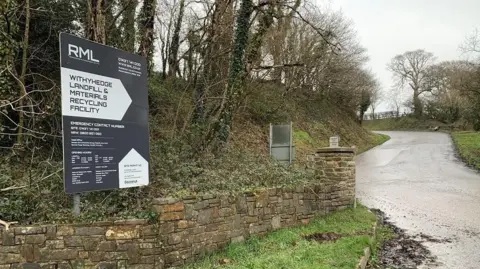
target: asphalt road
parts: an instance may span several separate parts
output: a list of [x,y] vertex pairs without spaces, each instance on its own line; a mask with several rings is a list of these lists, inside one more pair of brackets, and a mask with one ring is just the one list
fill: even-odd
[[408,234],[415,235],[422,233],[438,239],[448,239],[452,241],[439,243],[429,242],[424,243],[432,253],[437,256],[440,265],[431,265],[421,266],[425,268],[480,268],[480,174],[468,168],[457,159],[450,136],[444,133],[430,132],[382,132],[392,137],[388,142],[357,157],[357,196],[364,205],[384,211],[394,224],[401,228],[406,229]]

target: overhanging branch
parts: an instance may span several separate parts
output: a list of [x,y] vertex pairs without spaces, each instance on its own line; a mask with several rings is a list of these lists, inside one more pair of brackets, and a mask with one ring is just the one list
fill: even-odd
[[[330,46],[339,51],[343,50],[342,49],[340,44],[336,42],[332,43],[328,38],[335,37],[335,34],[333,32],[322,29],[319,27],[314,25],[309,21],[297,10],[290,6],[286,5],[287,8],[291,9],[291,11],[297,15],[296,18],[300,19],[300,20],[308,25],[317,32],[324,41]],[[337,54],[336,50],[331,51],[335,54]]]
[[294,67],[303,67],[306,65],[302,63],[291,63],[293,64],[289,64],[273,65],[262,65],[255,67],[251,68],[254,70],[267,70],[277,68],[281,68],[285,67],[289,68]]

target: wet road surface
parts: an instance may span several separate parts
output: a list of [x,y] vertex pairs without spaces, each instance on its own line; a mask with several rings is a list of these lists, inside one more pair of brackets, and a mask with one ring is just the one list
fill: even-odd
[[437,256],[438,265],[425,265],[420,268],[480,268],[480,174],[468,168],[457,159],[451,139],[448,134],[433,132],[381,132],[392,137],[386,143],[357,157],[357,196],[364,205],[384,211],[391,221],[399,227],[407,230],[407,234],[416,235],[422,233],[438,239],[449,239],[452,241],[439,243],[429,242],[424,243],[433,254]]

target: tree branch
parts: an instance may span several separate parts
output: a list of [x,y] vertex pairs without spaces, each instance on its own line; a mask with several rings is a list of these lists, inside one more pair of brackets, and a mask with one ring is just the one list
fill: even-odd
[[4,192],[12,190],[20,189],[28,187],[25,185],[22,186],[11,186],[6,188],[0,189],[0,192]]
[[111,30],[114,25],[116,21],[121,15],[131,4],[134,0],[129,0],[129,1],[126,6],[125,4],[120,11],[119,9],[119,11],[113,18],[110,24],[107,29],[110,30]]
[[263,65],[257,66],[252,68],[252,70],[265,70],[277,68],[286,67],[303,67],[306,65],[302,63],[293,63],[291,64],[287,64],[273,65],[269,65],[267,66]]
[[[305,18],[303,16],[299,11],[287,5],[286,7],[288,8],[298,16],[298,18],[315,30],[328,45],[339,51],[343,50],[342,49],[340,44],[338,43],[333,43],[328,39],[331,37],[335,37],[335,35],[333,32],[322,29],[321,28],[314,25],[309,21]],[[336,50],[331,51],[335,54],[337,54]]]

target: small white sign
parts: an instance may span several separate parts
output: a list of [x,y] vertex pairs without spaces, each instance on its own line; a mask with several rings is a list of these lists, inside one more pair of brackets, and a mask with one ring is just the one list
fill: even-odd
[[149,166],[147,161],[133,148],[122,160],[119,164],[119,187],[122,188],[144,186],[149,184]]
[[339,137],[337,136],[333,136],[335,137],[330,137],[329,142],[331,148],[334,148],[339,147]]

